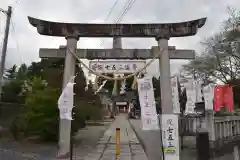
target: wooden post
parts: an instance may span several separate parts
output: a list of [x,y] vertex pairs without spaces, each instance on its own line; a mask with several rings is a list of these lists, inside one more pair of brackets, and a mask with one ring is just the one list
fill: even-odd
[[120,154],[120,128],[116,128],[116,155],[119,156]]
[[210,160],[210,153],[209,138],[208,132],[205,130],[201,131],[200,130],[197,134],[196,142],[197,154],[197,159],[200,160]]

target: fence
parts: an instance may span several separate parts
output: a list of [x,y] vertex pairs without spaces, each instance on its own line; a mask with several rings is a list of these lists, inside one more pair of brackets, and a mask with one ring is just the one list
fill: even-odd
[[[229,137],[233,137],[239,135],[240,135],[240,116],[229,116],[215,117],[215,116],[211,118],[213,118],[214,126],[214,132],[215,136],[214,138],[215,140],[220,139],[225,139]],[[205,127],[206,123],[205,121],[206,121],[205,117],[195,116],[190,117],[186,116],[187,117],[182,117],[180,118],[181,128],[181,132],[183,135],[190,136],[195,136],[197,132],[198,128]]]
[[217,117],[216,116],[214,120],[215,126],[214,124],[215,136],[215,140],[222,139],[228,139],[240,135],[240,116],[228,116],[224,118]]
[[214,114],[207,115],[207,113],[205,117],[194,116],[190,117],[189,116],[183,117],[180,118],[180,133],[182,137],[185,136],[196,136],[197,133],[199,128],[206,128],[206,129],[209,133],[210,146],[213,154],[216,155],[221,154],[224,152],[232,152],[234,147],[240,145],[240,116],[225,116],[217,117],[212,115]]
[[203,124],[204,118],[205,117],[196,116],[183,116],[185,117],[180,117],[180,134],[184,136],[195,136],[199,127],[200,129]]

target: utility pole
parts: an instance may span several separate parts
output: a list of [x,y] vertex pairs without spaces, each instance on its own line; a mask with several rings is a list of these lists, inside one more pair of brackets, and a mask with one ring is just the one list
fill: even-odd
[[2,52],[1,60],[0,69],[0,99],[1,101],[2,92],[3,78],[5,67],[6,54],[7,50],[8,38],[9,34],[10,22],[12,14],[12,7],[10,6],[8,6],[8,10],[6,11],[5,11],[1,9],[0,10],[2,12],[6,14],[7,15],[6,24],[4,38]]

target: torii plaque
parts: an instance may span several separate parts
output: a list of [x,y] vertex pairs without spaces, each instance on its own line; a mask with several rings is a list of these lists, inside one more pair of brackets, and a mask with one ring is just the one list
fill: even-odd
[[[161,92],[164,93],[161,98],[162,108],[162,113],[167,114],[173,114],[173,109],[171,87],[170,64],[169,60],[168,47],[168,41],[170,37],[177,37],[192,36],[196,34],[199,28],[201,28],[206,23],[206,18],[198,19],[196,20],[177,23],[136,24],[100,24],[78,23],[68,23],[52,22],[38,19],[30,17],[28,17],[29,21],[32,26],[36,27],[39,34],[48,36],[52,36],[65,37],[67,40],[67,47],[69,48],[66,52],[64,74],[63,86],[65,87],[71,76],[75,76],[75,69],[76,59],[72,54],[69,49],[76,51],[77,42],[80,37],[154,37],[158,42],[158,46],[162,48],[163,50],[159,61],[160,65],[161,81]],[[59,157],[63,157],[69,153],[70,147],[70,137],[71,121],[61,120],[60,123],[60,138],[59,143],[60,147],[59,152]],[[69,159],[69,156],[66,156],[66,159]]]

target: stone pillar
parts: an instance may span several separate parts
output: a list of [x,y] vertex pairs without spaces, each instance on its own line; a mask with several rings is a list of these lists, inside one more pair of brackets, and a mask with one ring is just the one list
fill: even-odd
[[212,110],[206,110],[205,113],[205,124],[206,128],[205,131],[206,129],[209,133],[209,138],[210,144],[215,141],[215,131],[214,116],[214,111]]
[[[77,45],[78,37],[66,37],[67,43],[66,55],[65,60],[63,82],[63,90],[67,84],[72,77],[73,76],[75,76],[76,59],[70,51],[75,51],[77,47]],[[65,160],[70,160],[70,149],[71,131],[71,120],[66,120],[60,119],[59,126],[59,145],[58,158],[62,158]]]
[[[161,104],[162,114],[174,114],[173,111],[172,92],[171,83],[171,79],[170,62],[168,50],[168,42],[169,38],[167,37],[157,37],[156,40],[158,41],[158,45],[161,51],[163,49],[162,53],[160,55],[159,62],[160,78],[161,96]],[[168,160],[171,159],[171,156],[167,156],[163,154],[162,148],[160,146],[160,152],[162,153],[162,157],[159,158],[163,159]],[[160,133],[162,137],[162,131],[161,120],[161,116],[160,119]],[[175,147],[177,147],[179,152],[180,152],[179,145],[178,143],[178,146]],[[162,140],[161,139],[161,144],[163,144]],[[179,123],[175,124],[178,125],[178,124]],[[178,153],[177,153],[177,154],[181,155]],[[163,157],[163,155],[164,155],[164,158]]]
[[163,51],[161,55],[160,53],[159,65],[160,75],[160,79],[161,93],[165,93],[163,94],[161,94],[161,101],[162,113],[165,114],[172,114],[173,112],[172,92],[171,85],[171,78],[170,65],[170,61],[168,51],[168,38],[159,38],[157,39],[158,43],[158,45]]
[[113,37],[113,49],[122,49],[122,41],[121,37]]
[[240,159],[239,152],[239,148],[236,144],[234,147],[234,153],[233,151],[234,159],[235,160],[239,160]]
[[[122,41],[121,37],[113,37],[113,49],[122,49]],[[111,117],[117,116],[116,115],[116,109],[117,105],[116,107],[115,95],[113,95],[113,103],[112,108],[113,106],[111,114],[110,118]]]

